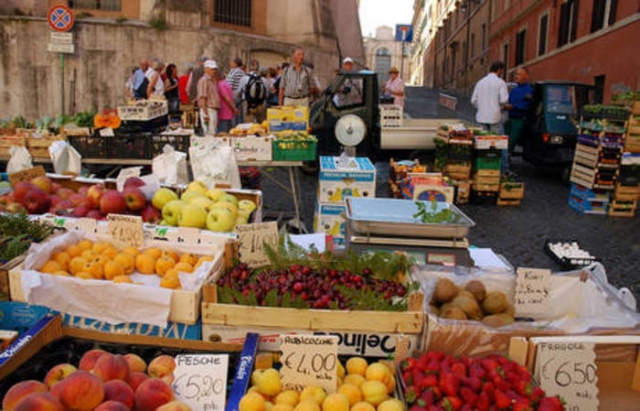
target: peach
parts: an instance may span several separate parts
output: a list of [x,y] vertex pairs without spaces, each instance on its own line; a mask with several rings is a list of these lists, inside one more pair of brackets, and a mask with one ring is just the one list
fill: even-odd
[[184,403],[179,401],[174,401],[167,403],[157,408],[156,411],[192,411],[191,407]]
[[166,375],[172,374],[176,367],[176,365],[174,357],[167,355],[160,355],[151,361],[148,366],[147,372],[150,377],[154,377],[161,378]]
[[14,385],[7,391],[2,403],[2,410],[7,411],[12,411],[20,400],[21,400],[30,394],[41,392],[47,392],[48,390],[47,386],[41,382],[36,380],[25,380]]
[[124,357],[128,364],[131,372],[140,372],[144,373],[146,371],[147,365],[145,361],[141,357],[137,355],[132,353],[127,353]]
[[51,368],[44,378],[44,383],[50,388],[56,383],[60,381],[69,376],[73,372],[77,371],[77,368],[71,364],[66,363],[64,364],[59,364]]
[[16,411],[63,411],[64,409],[60,402],[55,397],[48,393],[41,392],[37,393],[33,393],[25,397],[19,402],[18,402],[13,410]]
[[102,355],[106,353],[106,351],[99,349],[93,349],[86,352],[82,357],[79,364],[78,368],[79,370],[90,371],[93,369],[97,361]]
[[73,373],[63,380],[52,387],[51,392],[62,404],[65,408],[77,411],[91,411],[103,401],[104,395],[104,383],[97,377],[88,372],[79,370]]
[[135,392],[141,383],[149,378],[150,377],[146,374],[142,372],[132,372],[127,382]]
[[136,411],[154,411],[159,407],[174,400],[174,395],[171,387],[161,380],[157,378],[149,378],[140,384],[140,385],[135,392],[135,407]]
[[125,382],[121,380],[112,380],[105,383],[104,386],[105,395],[104,398],[105,401],[116,401],[121,403],[131,409],[133,408],[135,400],[134,394],[134,390]]
[[114,355],[107,353],[99,358],[91,372],[104,382],[112,380],[120,380],[127,381],[130,374],[129,366],[123,355],[118,354]]
[[111,400],[102,403],[97,407],[92,411],[130,411],[131,409],[121,403],[116,401]]

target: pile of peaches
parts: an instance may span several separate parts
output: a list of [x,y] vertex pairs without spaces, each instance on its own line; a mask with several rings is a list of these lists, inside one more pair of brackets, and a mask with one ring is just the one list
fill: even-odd
[[7,411],[64,411],[68,410],[105,411],[186,411],[191,409],[188,405],[176,400],[171,385],[174,379],[173,372],[176,366],[174,358],[168,355],[160,355],[147,364],[142,358],[135,354],[115,355],[100,349],[92,349],[83,355],[77,367],[70,363],[59,364],[50,369],[43,381],[28,380],[17,383],[8,390],[2,402],[2,410]]

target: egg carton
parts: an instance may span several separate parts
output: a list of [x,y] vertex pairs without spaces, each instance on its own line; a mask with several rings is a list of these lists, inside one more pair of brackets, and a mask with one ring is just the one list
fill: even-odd
[[544,251],[564,270],[571,270],[587,266],[600,260],[592,255],[581,247],[577,241],[572,239],[566,240],[546,240],[545,242]]

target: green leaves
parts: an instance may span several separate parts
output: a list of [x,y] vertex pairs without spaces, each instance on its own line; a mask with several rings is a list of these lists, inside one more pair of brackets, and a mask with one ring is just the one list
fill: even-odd
[[412,217],[419,220],[423,223],[443,223],[451,221],[454,215],[450,208],[444,208],[437,212],[438,206],[438,201],[434,198],[431,202],[430,208],[428,210],[426,203],[420,201],[416,201],[415,203],[418,209],[416,213],[412,215]]

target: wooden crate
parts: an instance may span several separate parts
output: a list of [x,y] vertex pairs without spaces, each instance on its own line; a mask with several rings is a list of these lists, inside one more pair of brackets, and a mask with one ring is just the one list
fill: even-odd
[[207,284],[203,294],[202,315],[202,324],[223,325],[242,327],[268,327],[284,329],[292,329],[322,331],[330,330],[341,331],[418,334],[422,333],[423,325],[423,296],[420,292],[412,294],[409,298],[409,309],[405,312],[375,311],[357,311],[268,307],[238,305],[217,303],[217,293],[215,284]]
[[11,147],[15,146],[20,147],[26,147],[25,137],[21,135],[17,135],[6,135],[0,136],[0,156],[6,157],[10,157],[10,151]]
[[445,168],[445,172],[448,177],[455,180],[465,180],[469,179],[471,172],[471,166],[470,164],[466,166],[453,164],[447,164]]
[[625,140],[624,152],[639,153],[640,151],[640,135],[635,135],[627,134]]
[[618,183],[616,186],[614,193],[614,199],[618,201],[637,201],[640,197],[640,186],[624,186]]
[[500,185],[500,177],[498,176],[484,176],[476,174],[475,173],[471,181],[475,184],[496,184]]
[[634,217],[637,207],[637,201],[624,201],[614,200],[609,204],[608,215],[615,217]]
[[499,199],[504,200],[515,200],[524,198],[524,183],[520,182],[504,182],[500,184],[500,190]]
[[476,191],[483,192],[481,191],[488,192],[499,192],[500,188],[500,184],[499,182],[495,183],[479,183],[474,182],[472,185],[473,190]]
[[33,158],[50,158],[49,147],[56,141],[65,141],[66,137],[62,135],[48,135],[50,136],[35,137],[33,136],[27,137],[26,141],[27,147],[29,151]]
[[504,199],[499,197],[497,200],[497,205],[500,206],[520,206],[522,202],[522,199]]
[[597,379],[599,410],[604,411],[638,411],[640,402],[640,355],[638,355],[638,345],[640,345],[640,336],[634,335],[604,335],[596,336],[591,335],[585,336],[537,337],[528,339],[523,337],[513,337],[509,347],[509,357],[525,366],[533,373],[536,363],[537,345],[543,342],[550,343],[591,343],[595,344]]

